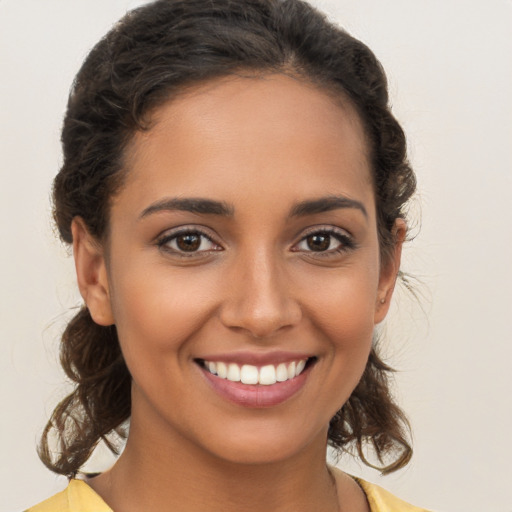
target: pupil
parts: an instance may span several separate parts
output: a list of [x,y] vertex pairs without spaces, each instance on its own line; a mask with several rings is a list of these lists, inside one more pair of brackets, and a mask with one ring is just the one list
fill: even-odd
[[324,251],[328,249],[330,244],[330,235],[322,234],[314,234],[316,235],[311,235],[307,237],[307,242],[308,248],[314,251]]
[[178,237],[177,240],[177,245],[181,250],[190,252],[198,249],[200,245],[201,239],[200,241],[200,236],[193,234],[186,234]]

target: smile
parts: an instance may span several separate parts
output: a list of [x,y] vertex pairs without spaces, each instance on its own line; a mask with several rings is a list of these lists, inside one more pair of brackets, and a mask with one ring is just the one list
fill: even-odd
[[201,361],[202,366],[210,373],[222,379],[228,380],[232,382],[240,382],[247,385],[261,385],[268,386],[276,384],[278,382],[284,382],[293,379],[301,374],[305,368],[308,361],[307,358],[287,363],[282,363],[275,365],[270,364],[259,367],[254,365],[246,364],[240,365],[236,363],[227,363],[219,361]]
[[287,401],[300,392],[308,380],[313,366],[317,363],[318,359],[313,356],[275,352],[271,354],[240,353],[223,356],[219,355],[195,359],[195,363],[212,389],[222,398],[243,407],[256,408],[272,407]]

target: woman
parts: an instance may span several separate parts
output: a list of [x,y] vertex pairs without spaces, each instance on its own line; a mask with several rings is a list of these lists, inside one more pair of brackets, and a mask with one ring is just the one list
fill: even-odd
[[[390,369],[378,358],[374,329],[386,316],[399,270],[401,250],[406,234],[404,206],[415,190],[415,177],[407,162],[403,132],[389,110],[385,74],[370,50],[299,0],[160,0],[128,13],[91,52],[75,80],[63,128],[64,164],[54,183],[55,219],[62,239],[73,246],[78,284],[86,305],[69,324],[62,339],[62,364],[77,389],[57,407],[43,435],[40,454],[48,468],[72,478],[68,489],[29,511],[236,510],[351,511],[418,510],[372,485],[326,465],[326,443],[346,452],[354,447],[367,465],[365,446],[372,446],[384,472],[402,468],[411,458],[405,417],[390,396],[386,377]],[[74,479],[100,439],[113,447],[113,435],[128,436],[124,451],[110,471],[81,481]]]

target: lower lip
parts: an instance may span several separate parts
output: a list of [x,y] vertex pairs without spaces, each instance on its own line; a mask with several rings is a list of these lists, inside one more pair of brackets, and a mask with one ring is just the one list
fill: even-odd
[[215,376],[207,370],[201,367],[201,369],[208,382],[220,396],[238,405],[255,408],[262,408],[275,406],[284,402],[289,399],[301,390],[305,383],[309,373],[310,367],[306,368],[302,373],[293,379],[282,382],[277,382],[271,385],[247,385],[240,382],[235,382]]

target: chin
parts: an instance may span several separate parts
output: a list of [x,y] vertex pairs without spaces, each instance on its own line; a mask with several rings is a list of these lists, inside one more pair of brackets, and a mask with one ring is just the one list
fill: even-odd
[[314,448],[314,453],[325,452],[327,440],[327,426],[316,432],[307,433],[303,428],[291,428],[267,423],[249,428],[240,428],[233,432],[222,432],[215,440],[216,436],[209,437],[208,442],[202,446],[217,458],[233,464],[245,464],[252,465],[277,463],[292,459],[297,455],[302,454],[310,448]]

